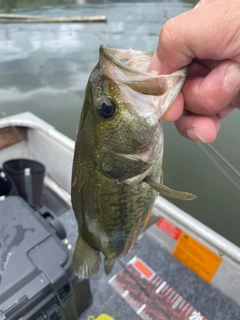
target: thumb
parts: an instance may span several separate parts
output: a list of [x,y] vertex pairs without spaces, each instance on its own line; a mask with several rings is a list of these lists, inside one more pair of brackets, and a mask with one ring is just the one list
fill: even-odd
[[153,57],[149,67],[149,71],[156,70],[162,71],[166,74],[175,71],[184,66],[189,64],[194,58],[205,59],[221,60],[235,57],[240,54],[240,37],[238,37],[240,25],[240,4],[238,0],[231,0],[226,2],[225,0],[218,0],[202,6],[199,6],[176,17],[167,21],[163,26],[160,33],[158,46],[156,53]]

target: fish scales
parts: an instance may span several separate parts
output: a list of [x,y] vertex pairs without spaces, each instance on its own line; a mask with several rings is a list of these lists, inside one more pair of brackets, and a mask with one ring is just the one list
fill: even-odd
[[105,270],[107,274],[111,271],[115,261],[120,257],[126,254],[133,248],[136,241],[157,218],[150,215],[156,198],[159,193],[166,196],[187,200],[194,198],[192,194],[173,190],[163,185],[162,168],[163,146],[163,132],[160,120],[161,116],[171,104],[180,90],[186,75],[186,68],[170,75],[160,75],[156,72],[148,74],[146,67],[150,61],[153,53],[128,50],[109,49],[101,45],[100,50],[99,61],[91,74],[86,88],[85,97],[75,144],[72,179],[72,203],[79,229],[79,235],[74,252],[73,261],[74,270],[79,277],[86,278],[93,276],[98,272],[100,264],[100,251],[105,255]]

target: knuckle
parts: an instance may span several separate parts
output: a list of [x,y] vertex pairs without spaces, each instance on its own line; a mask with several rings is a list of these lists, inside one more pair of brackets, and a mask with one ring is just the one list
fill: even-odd
[[201,104],[201,108],[204,112],[205,115],[214,115],[219,112],[222,108],[224,108],[216,95],[212,95],[211,94],[203,96],[200,102]]

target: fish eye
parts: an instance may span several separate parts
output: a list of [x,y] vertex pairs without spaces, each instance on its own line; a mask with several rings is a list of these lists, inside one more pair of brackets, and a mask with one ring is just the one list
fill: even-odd
[[115,114],[116,110],[116,106],[114,102],[110,99],[109,98],[105,98],[101,100],[96,104],[97,111],[99,115],[100,116],[105,119],[109,119],[110,118]]

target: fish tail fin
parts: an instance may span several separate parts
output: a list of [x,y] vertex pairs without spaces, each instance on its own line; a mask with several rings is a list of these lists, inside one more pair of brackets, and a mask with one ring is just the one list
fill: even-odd
[[114,264],[116,260],[117,259],[110,259],[106,257],[104,263],[104,265],[105,271],[107,275],[110,274],[111,270],[112,271]]
[[170,188],[162,184],[158,183],[150,178],[148,177],[146,177],[143,181],[147,183],[161,195],[180,200],[191,200],[196,198],[196,196],[190,193],[186,192],[178,191]]
[[74,271],[77,276],[81,278],[88,278],[95,275],[98,271],[100,266],[101,261],[100,252],[92,247],[79,235],[77,240],[76,245],[73,256],[73,265]]

